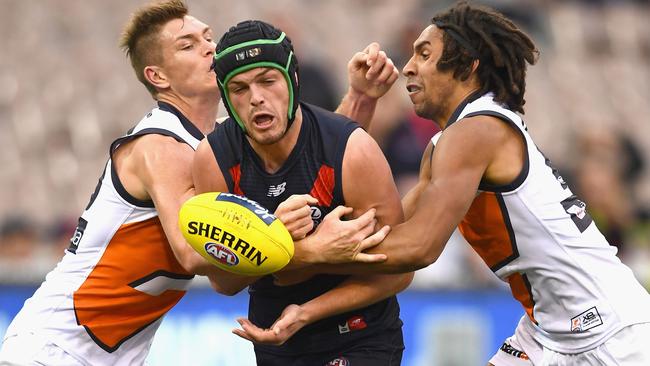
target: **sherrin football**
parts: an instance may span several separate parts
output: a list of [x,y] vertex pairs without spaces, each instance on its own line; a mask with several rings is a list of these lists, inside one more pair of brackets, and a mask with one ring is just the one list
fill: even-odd
[[238,274],[254,276],[269,274],[279,270],[288,264],[294,253],[294,245],[290,234],[281,221],[258,203],[245,197],[229,193],[211,192],[197,195],[186,201],[182,206],[179,213],[179,226],[187,242],[208,261],[221,269]]

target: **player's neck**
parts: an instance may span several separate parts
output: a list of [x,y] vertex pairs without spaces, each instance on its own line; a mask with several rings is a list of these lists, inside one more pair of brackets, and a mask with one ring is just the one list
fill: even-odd
[[440,119],[439,125],[443,131],[446,127],[452,115],[461,104],[474,93],[478,91],[479,89],[475,87],[463,87],[455,90],[455,91],[449,100],[448,108],[446,108],[445,116]]
[[181,98],[174,95],[169,95],[163,94],[158,96],[158,100],[172,105],[177,109],[190,121],[205,135],[211,132],[215,126],[218,109],[218,98]]
[[276,143],[268,145],[262,145],[258,144],[250,138],[248,138],[251,145],[262,162],[265,170],[268,173],[273,174],[279,170],[284,164],[295,147],[299,137],[303,121],[301,108],[298,108],[296,112],[296,117],[286,134]]

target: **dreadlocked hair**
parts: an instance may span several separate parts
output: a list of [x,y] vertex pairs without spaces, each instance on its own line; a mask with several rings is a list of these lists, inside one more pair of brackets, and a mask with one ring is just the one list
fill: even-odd
[[474,60],[479,59],[477,74],[481,87],[480,93],[493,92],[495,101],[507,105],[509,109],[523,114],[526,68],[526,62],[532,65],[536,63],[539,53],[532,40],[511,21],[495,10],[480,6],[474,6],[462,1],[452,8],[431,18],[432,23],[443,30],[443,51],[436,67],[441,71],[453,71],[453,78],[465,81],[470,77]]

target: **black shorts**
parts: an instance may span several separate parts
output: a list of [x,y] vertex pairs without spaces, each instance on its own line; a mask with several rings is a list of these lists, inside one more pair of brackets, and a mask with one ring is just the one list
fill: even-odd
[[371,337],[356,342],[344,348],[320,353],[309,353],[297,355],[278,355],[256,350],[256,360],[258,366],[400,366],[404,347],[401,328],[396,330],[385,330],[380,334],[376,334]]

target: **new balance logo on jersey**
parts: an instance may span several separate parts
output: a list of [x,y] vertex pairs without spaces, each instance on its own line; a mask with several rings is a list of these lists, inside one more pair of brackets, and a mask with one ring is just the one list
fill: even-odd
[[275,185],[271,185],[268,190],[267,197],[276,197],[282,194],[286,189],[286,182],[282,182],[281,184]]

